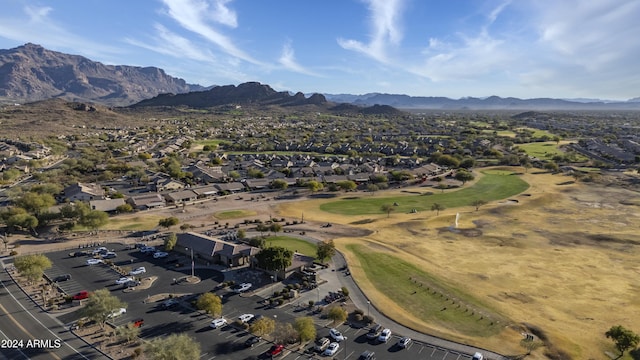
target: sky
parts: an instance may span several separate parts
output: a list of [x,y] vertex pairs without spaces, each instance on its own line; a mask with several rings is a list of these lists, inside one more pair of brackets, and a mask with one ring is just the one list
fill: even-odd
[[238,84],[253,80],[268,85],[278,91],[359,95],[373,92],[417,96],[442,96],[452,98],[498,96],[503,97],[626,100],[640,96],[640,1],[636,0],[126,0],[3,0],[0,15],[0,49],[11,49],[31,42],[51,50],[78,55],[110,65],[155,66],[190,83],[206,86]]

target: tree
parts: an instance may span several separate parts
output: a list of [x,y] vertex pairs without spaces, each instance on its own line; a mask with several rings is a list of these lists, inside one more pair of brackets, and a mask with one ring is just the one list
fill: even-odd
[[96,210],[92,210],[80,218],[79,223],[82,225],[94,230],[107,224],[109,220],[108,214],[105,212]]
[[478,199],[473,201],[472,204],[475,207],[475,211],[478,211],[480,207],[487,204],[487,202],[486,200]]
[[275,189],[282,190],[286,190],[288,187],[288,183],[284,180],[280,179],[276,179],[271,182],[271,187]]
[[115,332],[116,337],[121,340],[127,343],[131,343],[135,339],[139,337],[140,333],[140,328],[135,326],[131,323],[124,326],[120,326],[116,327]]
[[328,319],[333,320],[334,324],[338,324],[342,323],[347,320],[347,315],[348,315],[346,310],[339,306],[332,306],[328,311],[327,315]]
[[299,335],[291,323],[277,323],[276,326],[275,333],[274,337],[277,343],[293,343],[299,340]]
[[375,184],[371,184],[367,185],[367,190],[372,193],[372,197],[375,193],[375,192],[379,190],[379,186]]
[[54,197],[48,193],[44,193],[40,194],[35,192],[27,192],[15,201],[16,205],[23,208],[28,212],[32,214],[38,214],[42,211],[56,204]]
[[116,207],[116,212],[120,213],[124,213],[133,212],[133,207],[129,204],[123,204]]
[[164,247],[166,251],[170,251],[173,250],[177,242],[177,236],[176,234],[172,232],[167,235],[164,241]]
[[444,210],[445,208],[444,206],[438,203],[435,203],[431,206],[431,210],[437,212],[437,216],[438,216],[440,211]]
[[268,335],[274,332],[276,325],[275,320],[271,318],[267,317],[262,317],[256,321],[251,324],[249,331],[255,335],[260,337]]
[[299,335],[300,341],[303,343],[316,339],[316,328],[314,322],[312,318],[307,316],[308,317],[304,317],[296,318],[293,326]]
[[389,219],[390,216],[390,213],[394,211],[395,209],[395,207],[391,204],[384,204],[381,206],[381,210],[386,213],[387,213]]
[[246,230],[244,229],[241,229],[237,230],[237,236],[239,239],[243,239],[246,238]]
[[86,306],[82,309],[83,315],[99,324],[103,330],[104,326],[110,315],[113,311],[122,308],[126,308],[126,304],[116,297],[112,295],[108,289],[104,288],[95,291],[88,299]]
[[169,228],[172,226],[176,225],[179,223],[179,219],[175,217],[167,217],[169,218],[164,218],[159,220],[158,225],[164,227],[168,229]]
[[464,184],[468,181],[475,179],[475,178],[472,173],[466,170],[461,169],[456,172],[456,173],[454,177],[456,180],[460,181]]
[[52,264],[51,260],[44,255],[40,254],[35,254],[31,255],[16,257],[14,261],[14,265],[19,272],[23,275],[31,282],[35,282],[42,278],[45,270],[51,268]]
[[324,186],[322,183],[315,180],[310,180],[304,185],[312,192],[316,192],[321,190],[325,187]]
[[335,253],[335,246],[334,242],[332,239],[325,241],[323,241],[317,244],[317,248],[316,252],[317,258],[322,262],[326,261],[325,260],[325,259],[333,257]]
[[605,336],[613,341],[618,351],[620,351],[620,357],[624,356],[624,351],[635,348],[640,342],[640,336],[629,330],[620,325],[616,325],[611,327],[605,334]]
[[448,185],[444,183],[440,182],[439,182],[437,186],[437,188],[441,190],[441,193],[443,193],[445,189],[449,188],[448,187]]
[[199,343],[188,335],[181,333],[183,334],[173,334],[163,338],[159,337],[155,338],[149,342],[147,344],[144,351],[145,356],[152,360],[199,360],[201,355],[201,351]]
[[557,163],[550,161],[551,162],[546,162],[544,165],[544,169],[548,170],[553,173],[557,173],[559,171],[559,167]]
[[219,316],[222,312],[222,301],[220,297],[210,292],[208,292],[199,296],[196,302],[196,308],[200,310],[204,310],[207,314],[211,314],[215,317]]
[[272,271],[277,271],[286,269],[287,267],[291,266],[293,255],[292,251],[283,247],[267,247],[260,251],[256,256],[258,262],[258,266],[267,270]]
[[276,234],[281,231],[282,231],[283,227],[281,224],[277,223],[273,223],[269,226],[269,230]]
[[335,184],[342,190],[347,191],[352,191],[356,189],[357,188],[357,184],[353,181],[349,180],[345,180],[343,181],[339,181]]

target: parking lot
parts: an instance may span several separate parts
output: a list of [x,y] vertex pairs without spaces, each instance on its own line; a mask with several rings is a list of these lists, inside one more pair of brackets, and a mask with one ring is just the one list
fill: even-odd
[[[209,325],[212,319],[190,307],[190,301],[205,292],[212,291],[224,280],[224,273],[211,269],[196,268],[195,273],[201,280],[198,284],[180,283],[176,284],[175,280],[191,274],[190,259],[172,254],[165,258],[157,258],[120,244],[102,244],[118,255],[112,259],[114,264],[132,269],[143,266],[147,270],[143,277],[157,277],[150,288],[129,290],[115,282],[122,276],[105,264],[87,265],[88,256],[71,257],[70,251],[56,252],[47,254],[54,266],[45,273],[51,279],[67,274],[72,275],[69,280],[58,282],[58,286],[70,296],[85,290],[91,292],[105,287],[127,304],[127,312],[110,320],[114,326],[124,325],[140,318],[145,319],[141,330],[141,337],[148,340],[174,333],[185,333],[196,339],[201,345],[202,359],[247,359],[266,358],[266,352],[273,344],[262,340],[250,348],[243,344],[251,335],[228,325],[214,330]],[[377,359],[434,359],[445,360],[470,359],[469,355],[456,353],[415,341],[410,343],[405,350],[395,345],[402,334],[393,334],[389,342],[380,344],[370,341],[366,335],[368,328],[354,328],[347,325],[336,326],[348,338],[342,341],[334,359],[356,359],[365,350],[374,351]],[[329,321],[292,305],[276,308],[268,308],[263,305],[262,298],[247,293],[240,295],[225,288],[215,292],[223,298],[223,315],[231,324],[239,315],[247,313],[271,317],[278,322],[293,322],[296,317],[312,315],[320,337],[329,335]],[[297,345],[289,346],[278,358],[295,359],[326,358],[309,350],[314,344],[309,344],[306,348],[296,352]],[[159,294],[172,294],[181,295],[179,304],[168,309],[162,309],[160,301],[150,301]],[[59,316],[60,321],[70,325],[78,319],[79,311],[71,311]],[[177,268],[176,263],[183,264]]]

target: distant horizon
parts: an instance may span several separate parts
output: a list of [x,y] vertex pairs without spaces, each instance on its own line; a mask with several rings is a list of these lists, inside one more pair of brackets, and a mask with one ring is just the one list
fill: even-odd
[[596,99],[620,102],[640,97],[640,74],[636,68],[640,52],[640,2],[617,0],[539,2],[535,0],[460,0],[452,3],[416,0],[329,0],[318,3],[283,0],[277,2],[225,0],[170,0],[93,2],[79,6],[72,0],[39,4],[24,0],[7,0],[0,15],[0,48],[11,49],[31,42],[50,50],[81,56],[109,65],[153,66],[187,82],[208,87],[214,84],[237,84],[252,81],[268,84],[278,91],[332,94],[363,94],[372,93],[401,94],[416,97],[479,98],[493,96],[521,98]]

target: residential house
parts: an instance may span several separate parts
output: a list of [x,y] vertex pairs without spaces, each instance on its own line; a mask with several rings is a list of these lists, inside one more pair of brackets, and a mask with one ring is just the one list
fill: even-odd
[[163,194],[168,204],[179,204],[183,203],[192,202],[196,200],[198,196],[197,193],[191,190],[180,190],[182,191],[177,191],[165,194]]
[[64,200],[70,202],[79,201],[83,201],[88,202],[92,200],[103,200],[106,198],[104,189],[99,184],[95,183],[79,183],[79,182],[66,187],[63,191],[63,196]]
[[134,209],[143,210],[165,206],[166,204],[165,198],[161,194],[156,193],[148,194],[130,197],[125,201],[130,204]]

